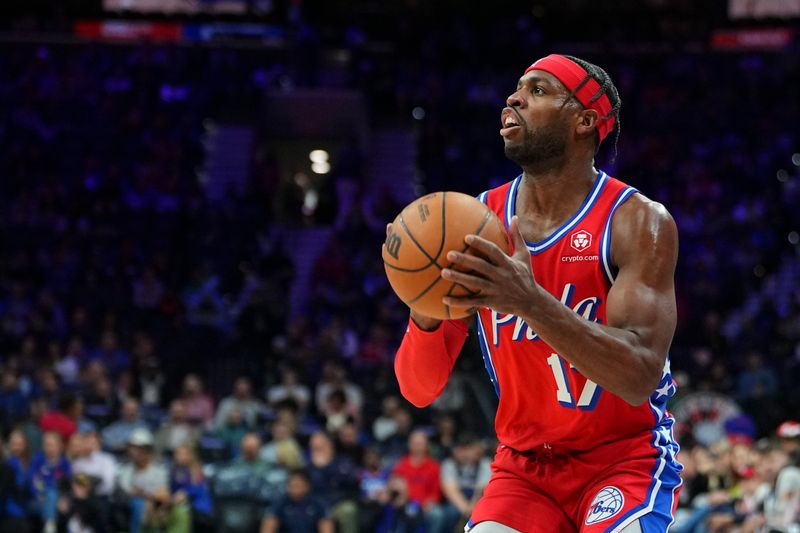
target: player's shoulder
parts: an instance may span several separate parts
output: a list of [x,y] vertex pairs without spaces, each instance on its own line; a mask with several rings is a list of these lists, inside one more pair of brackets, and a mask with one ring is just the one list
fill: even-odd
[[624,223],[633,227],[663,227],[668,230],[671,227],[676,228],[675,220],[663,204],[648,197],[639,191],[636,191],[630,198],[619,207],[615,218]]
[[652,199],[638,191],[619,207],[612,222],[612,254],[618,258],[631,254],[639,255],[644,251],[673,255],[677,253],[678,241],[678,234],[676,222],[666,207],[661,203]]
[[502,184],[484,191],[475,197],[485,204],[493,203],[499,201],[504,201],[508,195],[513,189],[519,180],[519,176]]

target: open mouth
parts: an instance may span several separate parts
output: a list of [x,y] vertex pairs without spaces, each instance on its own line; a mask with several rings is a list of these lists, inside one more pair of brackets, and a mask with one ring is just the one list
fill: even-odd
[[521,128],[520,124],[517,118],[511,112],[507,112],[502,115],[501,119],[501,123],[502,127],[500,131],[500,135],[505,137],[513,133],[517,130]]

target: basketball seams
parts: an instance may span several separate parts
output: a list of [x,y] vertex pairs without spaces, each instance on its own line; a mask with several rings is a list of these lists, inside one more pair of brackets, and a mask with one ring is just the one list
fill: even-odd
[[[428,293],[438,282],[442,280],[441,276],[437,276],[435,280],[426,287],[417,296],[405,303],[409,305],[417,301]],[[493,212],[487,209],[483,219],[474,234],[479,236],[485,228],[488,221],[492,218]],[[476,295],[478,292],[473,291],[459,283],[453,282],[446,294],[450,296],[456,285],[460,286],[470,295]],[[448,318],[450,317],[450,306],[445,305],[445,308]],[[465,245],[459,252],[464,253],[469,247],[469,245]],[[444,268],[448,268],[452,267],[453,263],[449,262]],[[436,266],[441,270],[443,267],[439,266],[437,262]],[[443,215],[442,219],[444,224],[445,219]],[[441,254],[441,248],[437,257]],[[410,235],[406,227],[406,232]]]
[[442,226],[440,244],[435,257],[428,253],[415,238],[405,223],[402,212],[400,214],[398,218],[402,228],[417,248],[429,261],[429,263],[417,269],[405,269],[391,264],[384,259],[384,264],[389,267],[402,272],[420,272],[434,265],[441,271],[443,267],[438,264],[438,259],[444,247],[446,226],[446,205],[445,200],[446,196],[446,192],[442,192],[442,210],[441,214]]

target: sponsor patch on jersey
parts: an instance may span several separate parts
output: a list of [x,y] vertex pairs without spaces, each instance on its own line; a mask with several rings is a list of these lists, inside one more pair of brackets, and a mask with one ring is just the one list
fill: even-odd
[[592,501],[587,513],[585,524],[589,525],[603,521],[614,516],[620,512],[624,505],[624,499],[623,495],[619,489],[613,486],[606,486],[599,491]]
[[579,230],[570,235],[570,244],[572,248],[579,252],[582,252],[591,246],[592,240],[592,234],[585,230]]

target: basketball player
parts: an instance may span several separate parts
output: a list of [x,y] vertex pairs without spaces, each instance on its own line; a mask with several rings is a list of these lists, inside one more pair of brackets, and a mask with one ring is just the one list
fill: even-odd
[[[469,288],[475,295],[444,298],[447,305],[476,309],[478,334],[487,371],[499,399],[495,430],[500,443],[492,467],[492,477],[465,528],[472,533],[665,532],[672,522],[680,483],[677,450],[665,401],[675,393],[667,356],[676,324],[674,276],[678,245],[676,225],[664,207],[593,166],[598,146],[619,124],[620,97],[608,74],[598,66],[570,56],[550,55],[528,67],[501,113],[504,154],[523,168],[515,180],[478,196],[504,221],[513,247],[510,257],[488,240],[472,235],[465,241],[481,257],[450,251],[441,277]],[[402,393],[413,404],[426,407],[441,393],[467,335],[467,320],[438,321],[413,312],[394,365]]]

